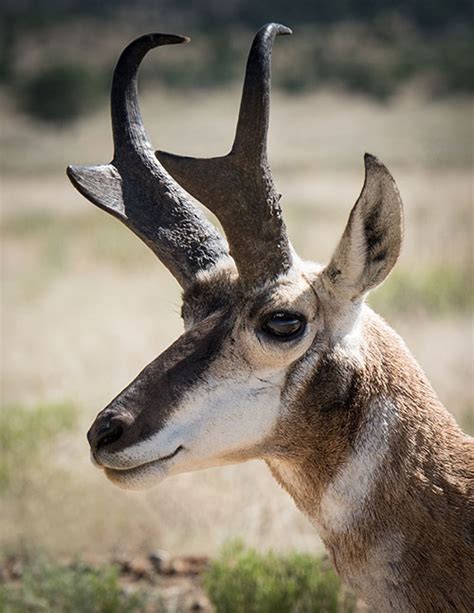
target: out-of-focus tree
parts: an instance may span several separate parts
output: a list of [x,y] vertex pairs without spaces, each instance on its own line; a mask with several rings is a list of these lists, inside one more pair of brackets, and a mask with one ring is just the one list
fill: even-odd
[[43,69],[20,89],[20,95],[23,108],[34,118],[50,122],[62,123],[69,122],[78,118],[84,113],[89,112],[95,108],[102,99],[105,93],[102,80],[96,71],[79,64],[60,64]]

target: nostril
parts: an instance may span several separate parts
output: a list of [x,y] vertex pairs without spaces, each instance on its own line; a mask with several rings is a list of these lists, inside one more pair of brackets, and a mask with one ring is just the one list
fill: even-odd
[[95,449],[98,450],[98,449],[109,445],[117,441],[122,437],[124,430],[123,426],[119,423],[115,421],[109,421],[100,428],[97,432],[95,439]]

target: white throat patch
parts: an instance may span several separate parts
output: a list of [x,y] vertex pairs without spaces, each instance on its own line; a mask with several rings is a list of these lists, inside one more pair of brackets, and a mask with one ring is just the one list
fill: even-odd
[[326,489],[321,499],[317,522],[323,533],[339,533],[348,531],[366,511],[367,504],[373,492],[378,481],[382,476],[382,469],[389,451],[393,425],[396,420],[397,408],[392,400],[380,399],[372,402],[363,430],[356,439],[353,451],[339,471],[335,478]]

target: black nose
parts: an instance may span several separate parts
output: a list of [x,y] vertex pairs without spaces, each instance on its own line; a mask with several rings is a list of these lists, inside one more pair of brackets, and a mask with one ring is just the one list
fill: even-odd
[[98,418],[89,431],[87,437],[90,445],[93,451],[97,451],[118,441],[121,439],[125,431],[126,423],[120,416],[104,416]]

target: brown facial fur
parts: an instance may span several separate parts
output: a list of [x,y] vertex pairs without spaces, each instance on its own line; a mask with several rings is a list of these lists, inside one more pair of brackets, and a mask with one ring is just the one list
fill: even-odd
[[[182,312],[186,330],[181,337],[142,371],[97,417],[88,436],[92,442],[106,421],[117,416],[125,426],[124,434],[115,442],[95,451],[95,459],[102,464],[114,468],[126,468],[129,458],[120,458],[117,454],[151,437],[162,429],[173,414],[179,410],[183,397],[196,389],[213,385],[212,379],[216,376],[223,381],[259,371],[283,369],[303,353],[312,340],[311,327],[315,325],[316,302],[314,292],[302,276],[268,284],[266,288],[256,288],[252,293],[242,287],[234,269],[227,267],[202,276],[184,293]],[[272,342],[259,332],[263,314],[285,308],[294,309],[307,315],[307,340],[286,343]],[[220,363],[217,372],[209,372],[216,359]]]

